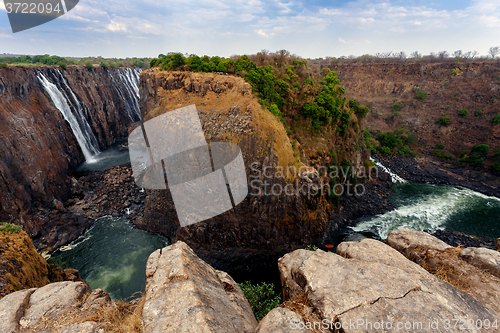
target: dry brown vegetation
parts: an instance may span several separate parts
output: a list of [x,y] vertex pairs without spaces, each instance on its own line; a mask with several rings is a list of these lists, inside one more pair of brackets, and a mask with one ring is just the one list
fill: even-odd
[[456,288],[471,295],[483,304],[487,304],[497,311],[500,311],[500,279],[486,271],[476,267],[466,262],[459,258],[459,254],[464,249],[461,247],[456,247],[441,251],[432,249],[425,251],[421,249],[416,249],[412,254],[414,258],[419,257],[415,261],[432,274]]
[[22,230],[17,232],[0,232],[0,282],[6,284],[0,290],[0,298],[4,297],[3,293],[7,294],[18,290],[35,287],[42,287],[50,282],[48,266],[45,260],[37,252],[29,236]]

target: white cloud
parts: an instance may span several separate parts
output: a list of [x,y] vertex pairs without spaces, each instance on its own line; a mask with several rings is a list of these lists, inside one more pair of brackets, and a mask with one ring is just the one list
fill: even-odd
[[500,18],[493,16],[488,16],[484,15],[480,17],[481,22],[487,26],[492,28],[496,27],[500,27]]
[[271,34],[269,35],[267,34],[261,29],[258,30],[255,30],[255,31],[257,34],[258,35],[262,37],[268,38],[271,37],[269,36],[274,34]]
[[123,32],[127,31],[127,27],[124,23],[116,22],[112,20],[106,27],[109,30],[115,32],[123,31]]
[[338,37],[339,42],[344,43],[342,44],[347,44],[347,41],[346,41],[340,37]]
[[11,34],[3,33],[5,32],[0,32],[0,38],[14,38]]

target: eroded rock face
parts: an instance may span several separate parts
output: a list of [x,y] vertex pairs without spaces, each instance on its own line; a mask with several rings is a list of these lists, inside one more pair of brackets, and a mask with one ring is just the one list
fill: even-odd
[[331,208],[324,197],[309,200],[307,196],[307,186],[312,184],[298,176],[298,167],[290,172],[292,179],[295,175],[297,184],[290,184],[294,190],[292,195],[287,195],[283,189],[293,180],[286,179],[286,171],[281,178],[275,175],[296,161],[290,141],[282,124],[269,112],[264,112],[251,92],[251,86],[240,77],[205,73],[173,72],[149,70],[141,75],[140,96],[143,119],[148,120],[175,109],[192,104],[196,105],[207,142],[218,141],[229,141],[237,144],[241,148],[246,170],[249,194],[235,209],[200,223],[180,228],[170,191],[147,190],[144,217],[133,222],[140,228],[161,233],[173,239],[186,242],[198,256],[214,267],[240,278],[262,278],[262,272],[275,270],[277,259],[285,253],[317,241],[326,229]]
[[[421,323],[426,326],[432,321],[439,320],[439,332],[445,332],[443,325],[445,320],[451,318],[487,318],[493,322],[500,315],[489,307],[479,302],[469,295],[454,288],[430,274],[417,265],[409,261],[397,251],[382,243],[374,240],[366,239],[357,242],[349,242],[339,245],[338,254],[317,251],[297,250],[282,257],[279,262],[282,285],[290,291],[283,294],[288,298],[303,294],[323,319],[331,320],[331,325],[341,326],[344,332],[373,332],[373,327],[366,326],[367,322],[375,323],[390,322],[395,326],[400,322]],[[380,331],[392,331],[385,326]],[[352,322],[361,324],[353,327]]]
[[143,333],[186,332],[253,332],[257,324],[251,309],[242,292],[229,275],[217,271],[197,257],[191,249],[183,242],[178,242],[170,246],[153,252],[149,257],[146,270],[146,276],[145,303],[143,309]]
[[88,220],[67,212],[63,204],[70,192],[70,179],[67,172],[83,160],[83,155],[70,127],[45,92],[36,75],[39,71],[47,77],[58,76],[58,69],[76,95],[101,149],[105,148],[117,138],[126,137],[132,121],[127,114],[126,107],[130,101],[122,99],[109,73],[100,67],[90,71],[82,67],[70,66],[65,70],[47,67],[39,68],[10,66],[0,69],[0,132],[3,138],[0,143],[0,220],[19,224],[33,239],[37,248],[66,244],[74,239],[92,224]]
[[22,290],[9,295],[0,300],[0,313],[2,320],[0,324],[0,332],[5,333],[29,333],[36,332],[59,333],[71,333],[75,332],[96,333],[102,332],[98,323],[91,320],[85,320],[104,308],[111,305],[111,300],[108,294],[99,289],[92,291],[85,282],[71,282],[67,281],[49,284],[41,288]]

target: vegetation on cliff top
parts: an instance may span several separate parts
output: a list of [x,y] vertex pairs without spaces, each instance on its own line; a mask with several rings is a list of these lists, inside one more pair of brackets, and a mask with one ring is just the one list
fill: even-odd
[[230,58],[192,55],[186,56],[180,53],[161,54],[150,61],[150,66],[166,70],[174,70],[200,72],[212,72],[225,75],[237,75],[242,77],[250,84],[261,105],[282,121],[292,141],[301,143],[303,151],[296,151],[297,157],[305,151],[308,156],[317,155],[318,151],[332,152],[329,162],[340,163],[351,158],[355,152],[361,150],[363,145],[363,136],[360,129],[359,121],[369,112],[369,108],[345,97],[345,90],[335,72],[326,68],[322,69],[309,61],[291,54],[287,51],[283,50],[273,53],[263,51],[253,55],[234,56]]
[[148,68],[149,64],[150,58],[113,58],[94,57],[76,58],[67,58],[54,55],[51,56],[47,55],[36,55],[32,56],[28,55],[22,55],[14,57],[0,57],[0,63],[16,65],[32,66],[34,65],[39,66],[43,65],[54,66],[59,66],[65,69],[67,65],[83,65],[87,63],[94,64],[105,64],[111,68],[125,66],[141,68]]

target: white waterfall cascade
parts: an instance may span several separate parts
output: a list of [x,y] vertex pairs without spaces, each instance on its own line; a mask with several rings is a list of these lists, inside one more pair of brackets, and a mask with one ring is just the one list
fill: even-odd
[[[37,77],[54,104],[56,108],[60,111],[64,118],[69,124],[81,148],[87,162],[95,162],[96,160],[95,155],[99,153],[99,149],[97,145],[97,141],[86,119],[81,111],[81,105],[78,111],[78,107],[76,108],[80,118],[80,123],[71,110],[69,103],[71,103],[56,86],[56,85],[50,82],[41,72],[37,73]],[[67,86],[75,101],[78,101],[71,89]]]
[[376,166],[388,174],[389,174],[393,183],[406,183],[407,181],[398,175],[394,173],[389,169],[382,164],[371,157],[370,156],[370,160],[376,164]]
[[[133,121],[140,121],[141,117],[140,109],[139,104],[139,84],[140,74],[142,71],[141,69],[123,68],[118,68],[112,72],[108,71],[112,81],[120,97],[124,101],[126,111],[129,117]],[[117,78],[114,77],[113,73],[117,74]]]

